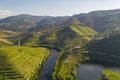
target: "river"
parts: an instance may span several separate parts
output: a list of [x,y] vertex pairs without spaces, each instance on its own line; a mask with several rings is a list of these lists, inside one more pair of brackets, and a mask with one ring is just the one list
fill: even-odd
[[118,67],[106,67],[101,65],[93,64],[81,64],[79,68],[77,69],[77,73],[76,80],[101,80],[102,76],[102,71],[104,70],[108,70],[113,71],[119,73],[120,73],[120,68]]
[[46,61],[43,67],[40,72],[40,74],[38,78],[38,80],[51,80],[51,76],[52,72],[53,69],[58,55],[58,51],[53,49],[52,49],[50,53],[50,55]]
[[77,76],[76,80],[101,80],[102,73],[103,69],[103,67],[99,65],[89,64],[81,64],[79,68],[77,70]]

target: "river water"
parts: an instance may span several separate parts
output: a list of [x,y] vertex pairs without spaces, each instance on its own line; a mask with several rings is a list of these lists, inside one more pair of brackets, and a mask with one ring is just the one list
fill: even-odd
[[79,68],[77,70],[77,75],[76,80],[101,80],[102,73],[103,69],[103,67],[99,65],[89,64],[81,64]]
[[106,67],[101,65],[93,64],[81,64],[79,68],[77,69],[77,73],[76,80],[101,80],[102,76],[102,71],[105,70],[109,70],[115,72],[120,73],[120,68],[118,67]]
[[40,72],[40,74],[38,80],[51,80],[51,76],[53,68],[54,68],[55,62],[57,58],[58,55],[58,51],[53,49],[52,49],[50,53],[50,55],[46,61],[43,67]]

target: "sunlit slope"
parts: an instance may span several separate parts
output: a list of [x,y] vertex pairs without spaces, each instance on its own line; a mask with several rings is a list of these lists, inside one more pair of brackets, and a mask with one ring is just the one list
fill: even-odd
[[105,70],[103,71],[104,77],[103,75],[103,80],[119,80],[120,78],[120,73],[112,72],[114,71]]
[[83,26],[85,27],[81,26],[76,26],[78,27],[74,26],[71,26],[70,28],[77,33],[82,37],[87,40],[89,41],[98,33],[92,29],[88,27]]
[[1,47],[0,50],[0,75],[4,76],[5,78],[5,76],[11,80],[27,80],[31,78],[34,75],[36,68],[37,70],[39,63],[41,67],[41,63],[47,58],[48,54],[48,50],[45,48],[37,48],[21,47]]

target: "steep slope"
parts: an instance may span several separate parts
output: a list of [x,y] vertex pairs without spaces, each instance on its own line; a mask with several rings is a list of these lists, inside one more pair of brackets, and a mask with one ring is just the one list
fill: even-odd
[[120,51],[120,48],[119,50],[120,44],[120,31],[116,32],[111,33],[103,38],[103,39],[98,40],[94,40],[90,43],[89,48],[90,51],[92,51],[92,55],[91,53],[92,59],[97,62],[97,61],[101,63],[102,61],[103,65],[105,61],[105,63],[109,63],[113,65],[115,65],[113,64],[120,66],[119,59],[120,61],[120,53],[119,55]]

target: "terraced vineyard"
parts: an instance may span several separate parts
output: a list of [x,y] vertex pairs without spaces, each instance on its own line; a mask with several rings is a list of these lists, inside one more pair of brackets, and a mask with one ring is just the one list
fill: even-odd
[[39,68],[43,65],[40,65],[43,63],[48,56],[49,55],[49,51],[45,48],[34,48],[26,47],[22,47],[18,46],[20,47],[0,47],[0,76],[1,74],[0,79],[1,79],[5,80],[3,79],[8,78],[10,80],[29,80],[33,75],[34,77],[34,75],[38,69]]

